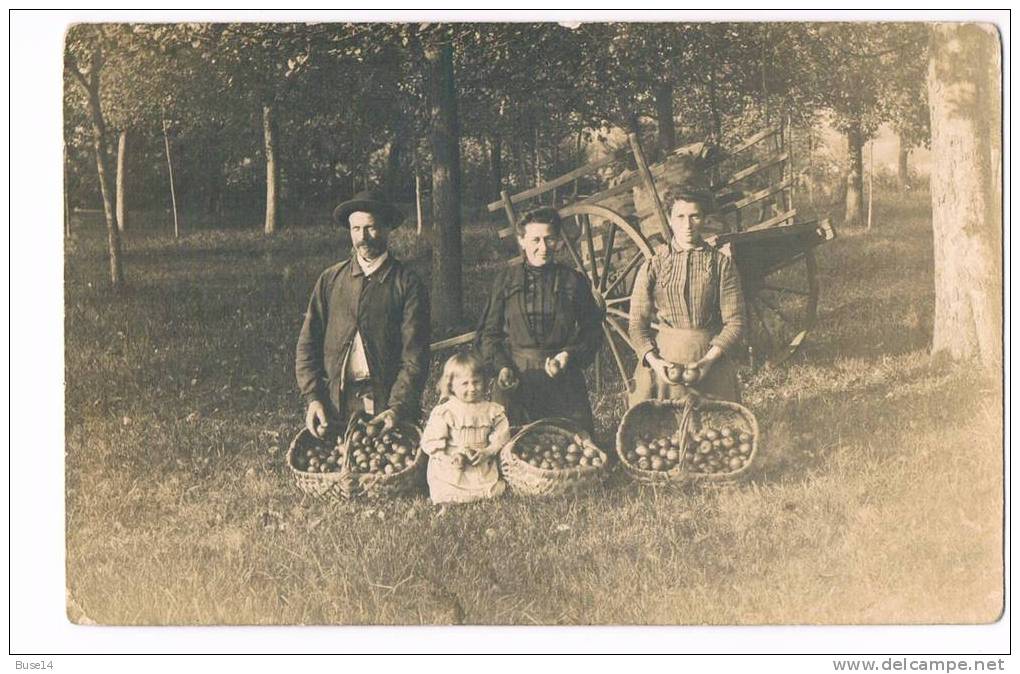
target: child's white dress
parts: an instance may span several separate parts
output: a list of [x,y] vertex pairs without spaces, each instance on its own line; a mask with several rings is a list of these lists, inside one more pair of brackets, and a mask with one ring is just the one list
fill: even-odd
[[[466,403],[453,397],[433,409],[422,433],[421,444],[423,451],[429,456],[427,476],[431,500],[435,503],[460,503],[498,496],[505,490],[505,484],[500,478],[498,468],[498,452],[510,439],[509,425],[503,406],[489,401]],[[456,465],[454,457],[466,450],[475,450],[484,456],[475,466],[465,460],[462,468]]]

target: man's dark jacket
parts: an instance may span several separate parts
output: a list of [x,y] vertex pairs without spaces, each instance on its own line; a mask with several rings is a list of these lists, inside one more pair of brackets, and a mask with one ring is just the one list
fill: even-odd
[[402,418],[418,421],[421,413],[421,395],[427,378],[430,353],[430,319],[428,294],[421,280],[392,255],[368,278],[354,259],[350,259],[332,266],[321,274],[314,288],[298,341],[296,355],[296,375],[299,388],[306,404],[318,399],[337,418],[343,408],[341,399],[342,369],[356,332],[360,331],[369,368],[372,374],[376,413],[391,407]]

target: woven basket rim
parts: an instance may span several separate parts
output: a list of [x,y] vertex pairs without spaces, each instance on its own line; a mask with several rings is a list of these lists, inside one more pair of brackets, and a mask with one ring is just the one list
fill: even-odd
[[[588,433],[572,420],[560,417],[551,417],[528,423],[519,429],[500,451],[501,460],[526,473],[530,472],[537,476],[549,478],[562,478],[571,479],[599,473],[605,470],[608,464],[608,453],[598,447]],[[530,464],[513,453],[513,449],[521,439],[541,426],[550,426],[562,434],[577,436],[582,439],[582,443],[593,448],[598,454],[602,462],[600,466],[574,466],[567,468],[544,469]],[[562,428],[556,424],[561,424],[572,427],[570,429]]]
[[344,473],[342,465],[340,471],[336,471],[324,473],[313,473],[297,469],[294,465],[294,456],[300,442],[310,437],[318,441],[307,427],[300,430],[292,441],[288,449],[286,457],[286,462],[291,474],[297,478],[309,481],[320,482],[336,482],[340,480]]
[[[617,429],[616,442],[616,453],[621,465],[625,471],[640,481],[647,482],[681,482],[686,478],[687,472],[683,470],[684,463],[681,459],[676,466],[668,471],[656,471],[642,469],[628,461],[623,450],[624,438],[628,417],[638,409],[669,409],[677,418],[678,428],[682,421],[680,417],[688,399],[685,397],[681,399],[652,399],[640,401],[631,406],[624,415]],[[686,436],[679,450],[682,458],[686,449]]]
[[750,409],[736,402],[707,397],[699,404],[706,404],[717,407],[721,407],[737,413],[747,422],[750,427],[752,450],[745,464],[737,470],[723,473],[702,473],[687,471],[686,475],[693,481],[722,481],[735,480],[750,473],[751,469],[755,466],[756,460],[759,456],[759,428],[756,417]]
[[413,431],[413,437],[409,438],[413,447],[414,455],[414,462],[399,471],[389,474],[381,473],[364,473],[354,470],[351,464],[351,452],[346,451],[357,420],[364,417],[363,412],[351,416],[344,435],[345,457],[345,467],[349,475],[353,477],[363,489],[367,490],[381,486],[389,485],[413,474],[420,469],[421,464],[424,463],[424,453],[420,447],[422,429],[410,422],[398,420],[393,427],[404,432]]

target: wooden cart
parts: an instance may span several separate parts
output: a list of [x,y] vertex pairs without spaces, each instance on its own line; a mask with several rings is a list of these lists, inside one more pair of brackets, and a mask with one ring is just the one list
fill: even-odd
[[[686,184],[713,191],[718,208],[706,224],[706,239],[710,245],[727,246],[741,275],[748,308],[749,329],[746,341],[748,361],[754,368],[764,362],[781,363],[796,351],[815,322],[819,287],[813,249],[836,235],[827,221],[798,222],[793,202],[794,183],[787,139],[783,126],[764,130],[726,150],[703,142],[677,148],[656,163],[649,166],[637,135],[629,135],[629,145],[559,177],[513,195],[503,192],[500,200],[487,205],[490,212],[504,211],[508,225],[498,230],[509,255],[518,255],[513,226],[519,212],[540,205],[555,205],[564,221],[564,260],[583,272],[591,281],[598,302],[606,309],[602,327],[606,353],[595,361],[595,389],[601,388],[613,370],[629,389],[637,359],[628,335],[629,299],[637,269],[671,236],[659,194],[669,187]],[[434,351],[471,340],[472,333],[434,344]]]

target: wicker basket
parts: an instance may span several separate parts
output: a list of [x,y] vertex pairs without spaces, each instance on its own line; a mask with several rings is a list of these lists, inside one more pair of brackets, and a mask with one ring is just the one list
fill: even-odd
[[691,416],[688,432],[692,434],[700,431],[702,427],[724,425],[751,434],[751,452],[745,464],[739,469],[724,473],[696,473],[686,468],[686,457],[684,462],[686,478],[694,482],[730,482],[748,478],[761,465],[761,454],[759,450],[759,430],[756,418],[750,410],[737,403],[705,397],[696,398]]
[[[551,496],[582,491],[595,485],[603,478],[607,469],[608,459],[606,453],[596,446],[588,434],[577,426],[575,422],[564,418],[550,418],[537,421],[522,427],[502,449],[500,453],[501,472],[513,492],[531,496]],[[533,466],[515,454],[513,450],[524,438],[538,433],[555,434],[584,448],[592,448],[600,460],[600,466],[577,466],[560,469],[544,469]]]
[[298,488],[305,494],[328,501],[332,501],[349,498],[354,487],[348,474],[348,470],[342,465],[340,472],[318,473],[312,473],[300,470],[295,465],[295,459],[298,452],[323,444],[322,440],[316,439],[306,427],[298,433],[293,440],[287,452],[287,464]]
[[[686,478],[681,461],[673,468],[668,471],[658,471],[642,469],[628,460],[626,455],[630,449],[636,446],[640,437],[646,435],[666,436],[674,434],[688,423],[688,398],[674,400],[648,400],[637,403],[626,412],[617,430],[616,445],[617,457],[623,470],[637,481],[650,484],[682,483]],[[680,434],[684,439],[679,451],[683,454],[686,448],[686,429]]]
[[[353,470],[350,465],[351,452],[345,452],[344,471],[352,485],[351,493],[346,496],[364,496],[370,498],[386,498],[402,496],[411,496],[422,492],[425,485],[425,471],[428,459],[420,447],[420,429],[410,424],[398,423],[396,426],[408,439],[415,452],[415,459],[412,465],[392,474],[360,473]],[[346,431],[344,443],[346,447],[360,417],[356,415],[351,418]],[[360,419],[366,418],[363,414]]]
[[[752,412],[740,404],[693,394],[677,400],[649,400],[640,402],[630,408],[624,416],[617,433],[616,451],[624,471],[637,481],[651,484],[708,482],[723,483],[747,478],[760,466],[759,431],[757,422]],[[723,473],[699,473],[691,471],[686,457],[690,435],[697,432],[705,425],[712,426],[725,425],[752,435],[752,450],[746,463],[739,469]],[[679,430],[683,439],[680,450],[684,459],[669,471],[643,470],[627,460],[626,455],[641,435],[671,435]]]

